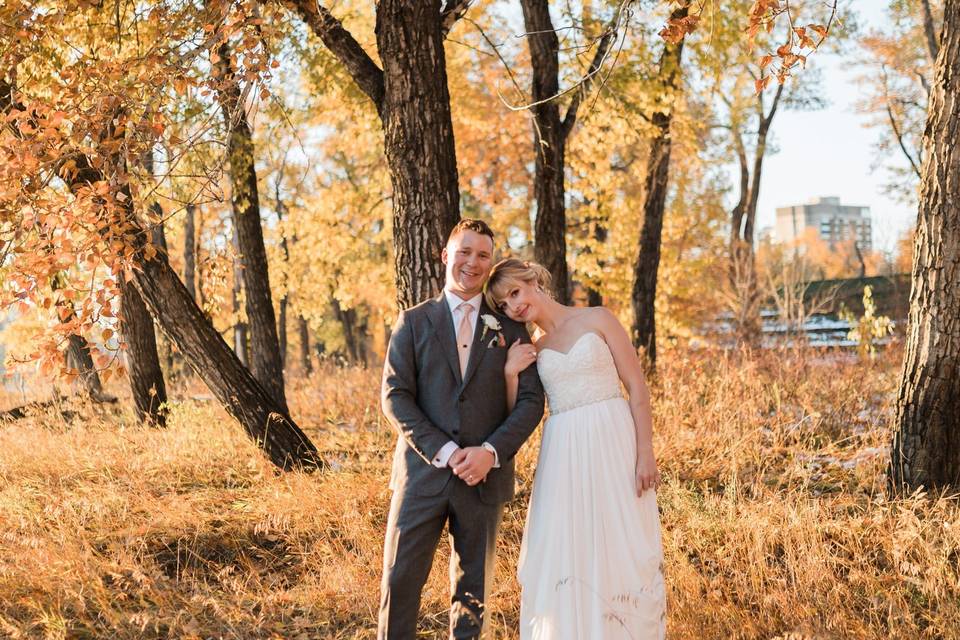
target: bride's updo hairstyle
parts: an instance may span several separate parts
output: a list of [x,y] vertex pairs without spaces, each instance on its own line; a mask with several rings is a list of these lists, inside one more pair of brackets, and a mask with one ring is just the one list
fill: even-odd
[[504,299],[510,290],[516,287],[520,283],[534,283],[550,295],[550,287],[551,275],[547,269],[538,263],[511,258],[507,258],[497,263],[492,269],[485,287],[485,296],[487,304],[493,309],[500,311],[499,302]]

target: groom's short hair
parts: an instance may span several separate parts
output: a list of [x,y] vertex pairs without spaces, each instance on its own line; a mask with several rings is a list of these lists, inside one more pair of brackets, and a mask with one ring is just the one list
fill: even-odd
[[489,237],[495,246],[495,238],[494,233],[487,223],[479,219],[463,218],[454,226],[447,238],[447,243],[449,243],[450,239],[458,233],[465,230],[469,230]]

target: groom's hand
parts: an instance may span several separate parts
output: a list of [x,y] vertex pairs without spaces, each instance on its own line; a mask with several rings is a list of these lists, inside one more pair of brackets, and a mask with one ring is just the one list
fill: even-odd
[[456,461],[451,457],[450,464],[454,473],[469,486],[475,486],[484,480],[495,462],[494,454],[482,446],[462,448],[457,453],[463,453]]

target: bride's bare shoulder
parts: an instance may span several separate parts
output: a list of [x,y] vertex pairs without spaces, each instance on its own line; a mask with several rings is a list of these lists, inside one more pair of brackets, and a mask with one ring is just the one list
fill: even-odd
[[601,306],[586,308],[587,313],[583,316],[585,325],[588,330],[598,333],[602,337],[609,343],[613,339],[621,333],[625,331],[622,325],[614,313],[606,307]]

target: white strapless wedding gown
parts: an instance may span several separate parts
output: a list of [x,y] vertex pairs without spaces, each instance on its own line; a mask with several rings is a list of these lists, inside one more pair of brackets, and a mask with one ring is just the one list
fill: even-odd
[[660,524],[655,492],[650,489],[637,498],[635,475],[636,435],[630,408],[623,395],[611,353],[602,337],[593,332],[582,335],[566,353],[543,348],[536,362],[551,411],[545,424],[519,560],[518,575],[522,588],[520,631],[521,640],[659,640],[665,637],[666,617]]

